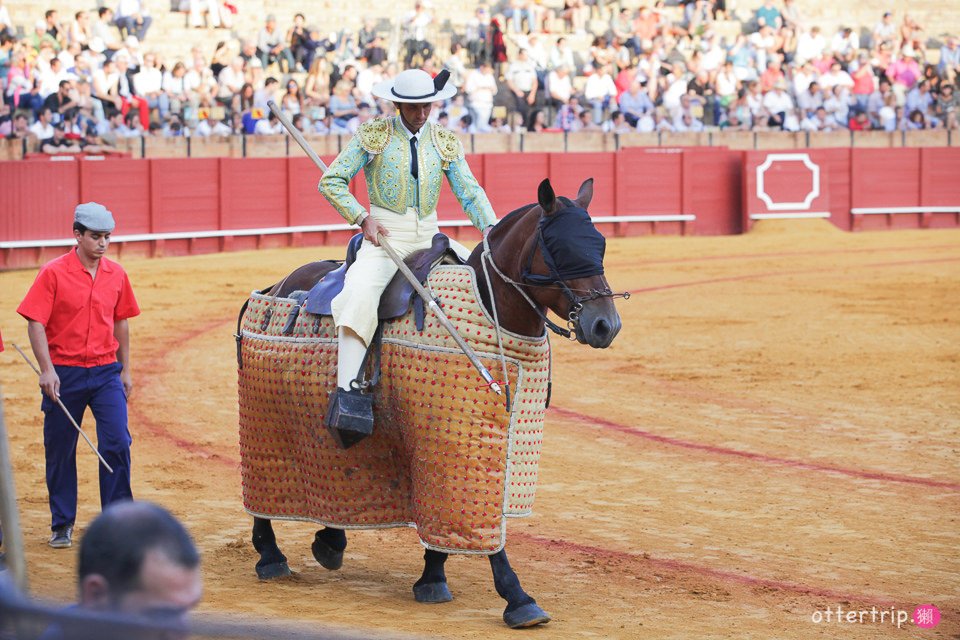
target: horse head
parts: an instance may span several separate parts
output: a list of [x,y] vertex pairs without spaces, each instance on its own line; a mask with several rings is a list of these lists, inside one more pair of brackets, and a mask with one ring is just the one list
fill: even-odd
[[[576,200],[557,196],[547,178],[538,186],[538,202],[505,217],[490,234],[488,263],[492,265],[502,283],[493,282],[496,303],[501,310],[501,326],[528,336],[545,325],[555,332],[596,348],[607,348],[621,329],[621,320],[613,302],[614,297],[628,297],[629,294],[613,294],[604,276],[603,265],[605,239],[593,224],[587,210],[593,195],[593,178],[581,184]],[[551,310],[566,321],[566,328],[559,327],[547,318],[544,309]]]

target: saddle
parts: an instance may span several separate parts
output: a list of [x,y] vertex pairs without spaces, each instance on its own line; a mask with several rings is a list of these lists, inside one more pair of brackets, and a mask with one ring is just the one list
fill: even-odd
[[[356,234],[349,242],[345,261],[340,267],[326,274],[306,295],[303,308],[306,312],[317,315],[332,315],[332,301],[343,289],[346,272],[356,259],[357,253],[363,240],[362,234]],[[388,320],[405,315],[413,303],[417,329],[422,331],[425,312],[423,301],[416,293],[413,287],[398,270],[380,298],[378,310],[378,320]],[[431,247],[413,253],[405,259],[405,263],[420,282],[424,283],[432,267],[441,262],[449,264],[461,265],[465,263],[451,246],[449,238],[440,232],[433,237]]]

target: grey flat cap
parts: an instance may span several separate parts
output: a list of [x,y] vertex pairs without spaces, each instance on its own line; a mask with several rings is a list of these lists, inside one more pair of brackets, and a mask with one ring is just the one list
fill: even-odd
[[93,202],[79,204],[75,209],[74,221],[81,224],[91,231],[112,232],[116,226],[111,212],[101,204]]

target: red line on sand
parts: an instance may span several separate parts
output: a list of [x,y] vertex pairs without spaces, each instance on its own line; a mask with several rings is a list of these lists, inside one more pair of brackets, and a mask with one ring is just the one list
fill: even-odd
[[897,482],[960,491],[960,484],[917,477],[845,468],[799,460],[795,460],[690,441],[659,434],[555,406],[550,408],[551,412],[583,424],[677,447],[708,452],[714,454],[738,457],[770,464],[828,473],[835,473],[854,477],[891,482]]
[[[163,425],[152,419],[136,402],[129,405],[129,410],[135,417],[136,424],[144,426],[153,435],[167,440],[173,443],[178,449],[194,453],[202,457],[219,462],[227,466],[235,468],[239,466],[239,461],[209,450],[203,445],[177,435],[173,433]],[[217,320],[179,335],[171,344],[158,346],[156,352],[144,361],[143,368],[143,377],[148,381],[151,377],[161,375],[162,361],[170,352],[170,347],[193,339],[228,324],[233,321]]]
[[511,537],[562,552],[610,560],[629,561],[650,565],[656,568],[677,572],[686,572],[717,579],[726,582],[732,582],[749,586],[767,588],[822,597],[839,603],[848,602],[867,603],[887,606],[896,605],[894,601],[884,596],[868,596],[861,594],[851,594],[790,582],[747,575],[667,558],[655,558],[645,554],[638,554],[601,548],[561,539],[555,539],[522,532],[511,534]]
[[[825,267],[821,268],[802,270],[771,272],[741,275],[660,285],[631,290],[630,294],[647,293],[685,287],[741,281],[783,276],[802,275],[827,272],[834,273],[838,267]],[[949,258],[941,258],[918,260],[872,263],[856,265],[851,265],[845,268],[880,268],[960,261],[960,257],[953,257]]]
[[669,264],[681,264],[714,261],[771,258],[781,258],[805,256],[815,256],[857,253],[870,253],[893,252],[924,250],[955,249],[956,245],[934,245],[919,247],[914,246],[880,247],[847,248],[828,250],[815,250],[744,254],[731,254],[655,260],[614,261],[604,267],[624,267]]

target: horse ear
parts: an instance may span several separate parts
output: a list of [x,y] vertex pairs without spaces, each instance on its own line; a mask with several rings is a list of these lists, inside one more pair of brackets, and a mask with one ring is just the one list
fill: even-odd
[[549,179],[545,179],[539,184],[538,191],[538,202],[544,213],[547,214],[553,213],[556,207],[556,196]]
[[585,210],[588,208],[593,196],[593,191],[594,179],[590,178],[583,182],[579,190],[576,202]]

